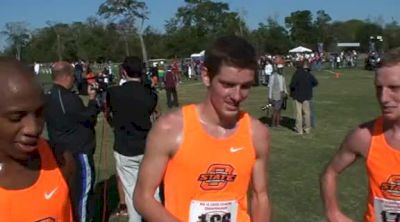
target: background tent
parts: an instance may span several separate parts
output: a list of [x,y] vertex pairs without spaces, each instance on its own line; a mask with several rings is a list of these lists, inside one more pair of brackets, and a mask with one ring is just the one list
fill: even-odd
[[312,50],[304,47],[303,46],[299,46],[299,47],[294,48],[288,51],[291,53],[301,53],[308,52],[312,52]]
[[189,56],[194,60],[202,59],[204,57],[205,51],[204,49],[203,51],[202,51],[199,53],[194,53]]

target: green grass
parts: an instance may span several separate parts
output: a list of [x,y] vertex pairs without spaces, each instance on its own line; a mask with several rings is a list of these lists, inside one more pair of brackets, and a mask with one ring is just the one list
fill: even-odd
[[[273,221],[284,222],[324,221],[322,204],[319,193],[319,183],[318,178],[325,165],[336,151],[347,132],[354,128],[357,124],[370,120],[379,114],[373,86],[373,73],[368,71],[347,69],[349,70],[339,70],[342,74],[340,78],[335,78],[334,74],[327,71],[314,72],[320,84],[314,91],[314,101],[317,119],[317,125],[310,135],[297,135],[290,129],[285,127],[271,130],[271,142],[269,168],[270,185],[269,190],[272,203]],[[363,161],[359,160],[339,177],[338,196],[343,211],[357,221],[361,221],[366,206],[367,192],[367,183]],[[95,156],[98,175],[97,179],[100,185],[107,179],[110,188],[110,182],[112,187],[109,191],[108,201],[111,209],[115,206],[117,199],[114,181],[109,179],[115,172],[112,151],[113,138],[111,130],[105,122],[101,113],[97,127],[97,150]],[[263,86],[253,87],[250,97],[243,105],[243,109],[248,111],[255,117],[265,122],[267,119],[264,112],[259,109],[266,102],[267,88]],[[197,103],[203,99],[205,90],[199,81],[187,81],[178,88],[180,104]],[[290,100],[287,110],[282,113],[286,126],[293,123],[293,105]],[[160,101],[163,112],[167,112],[165,95],[164,91],[160,91]],[[287,83],[289,83],[293,70],[288,69],[285,73]],[[113,221],[126,221],[124,220],[114,219]],[[103,202],[99,199],[99,205]]]

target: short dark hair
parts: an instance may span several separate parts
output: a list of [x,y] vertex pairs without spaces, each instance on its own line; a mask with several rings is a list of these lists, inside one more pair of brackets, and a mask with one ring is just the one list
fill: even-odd
[[222,65],[227,65],[236,67],[241,68],[246,68],[251,69],[255,71],[257,68],[257,63],[255,50],[253,46],[244,39],[236,36],[225,36],[219,38],[214,42],[206,49],[205,54],[204,64],[207,69],[210,79],[211,79],[218,74]]
[[125,58],[121,66],[126,73],[127,76],[133,78],[138,78],[143,76],[143,70],[144,68],[142,60],[138,57],[134,56],[130,56]]
[[393,66],[398,64],[399,62],[400,64],[400,47],[395,48],[391,49],[385,53],[384,54],[382,59],[378,64],[378,68],[387,67]]

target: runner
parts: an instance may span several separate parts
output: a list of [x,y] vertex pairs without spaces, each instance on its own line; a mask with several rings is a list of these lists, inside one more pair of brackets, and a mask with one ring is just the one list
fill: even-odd
[[[149,134],[144,159],[140,169],[138,182],[134,195],[134,204],[139,213],[148,221],[238,221],[242,222],[251,221],[270,221],[270,203],[267,190],[267,168],[269,136],[268,130],[261,122],[240,110],[240,105],[247,97],[254,81],[257,64],[254,48],[247,42],[239,37],[230,36],[219,38],[205,53],[205,64],[201,74],[203,82],[207,88],[207,94],[204,101],[195,105],[190,105],[161,117]],[[154,197],[154,192],[164,179],[165,209]],[[252,187],[251,213],[248,215],[247,198],[247,190],[251,179]]]
[[384,59],[376,71],[375,80],[376,93],[382,114],[375,119],[366,123],[359,125],[355,130],[348,134],[340,148],[327,167],[321,178],[321,190],[323,201],[325,205],[325,213],[328,221],[337,221],[344,222],[353,221],[340,210],[336,196],[336,192],[337,176],[344,170],[353,164],[358,157],[364,157],[367,169],[369,192],[367,210],[364,221],[369,222],[383,222],[398,221],[400,217],[399,179],[400,165],[400,136],[399,132],[400,126],[400,48],[397,48],[385,54]]
[[0,110],[0,221],[53,221],[68,222],[73,221],[68,186],[73,173],[72,162],[72,156],[66,152],[62,153],[58,158],[61,168],[59,167],[53,154],[46,141],[40,137],[43,129],[44,119],[43,115],[44,99],[42,90],[33,73],[25,64],[13,59],[0,58],[0,81],[1,85]]

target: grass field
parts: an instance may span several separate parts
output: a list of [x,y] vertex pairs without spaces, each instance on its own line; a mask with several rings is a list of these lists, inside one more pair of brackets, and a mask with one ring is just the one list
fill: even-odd
[[[319,193],[319,183],[318,178],[325,165],[335,152],[346,133],[360,123],[371,119],[379,114],[373,84],[373,72],[355,69],[345,69],[339,71],[341,74],[340,78],[335,78],[335,74],[327,71],[313,72],[319,81],[319,85],[314,92],[314,101],[317,119],[315,128],[310,135],[297,135],[291,129],[294,123],[292,105],[290,101],[287,110],[282,113],[284,127],[271,129],[271,142],[269,167],[270,183],[269,191],[272,203],[273,221],[282,222],[324,221],[322,204]],[[113,138],[111,129],[104,122],[101,113],[97,127],[98,145],[96,153],[97,181],[98,179],[97,193],[101,194],[105,183],[108,189],[106,197],[99,196],[98,204],[99,212],[104,198],[109,204],[108,212],[115,206],[117,199],[114,177],[115,172],[112,151]],[[359,160],[355,165],[344,172],[340,177],[338,189],[338,195],[343,211],[357,221],[362,221],[362,216],[365,210],[367,193],[367,183],[363,160]],[[243,105],[243,109],[249,112],[255,117],[264,122],[270,121],[260,108],[266,100],[267,88],[263,86],[253,87],[250,97]],[[199,81],[187,81],[178,88],[180,104],[194,103],[202,100],[205,90]],[[167,112],[165,93],[160,91],[160,101],[163,112]],[[286,70],[285,75],[288,83],[294,70]],[[126,221],[115,217],[113,221]]]

